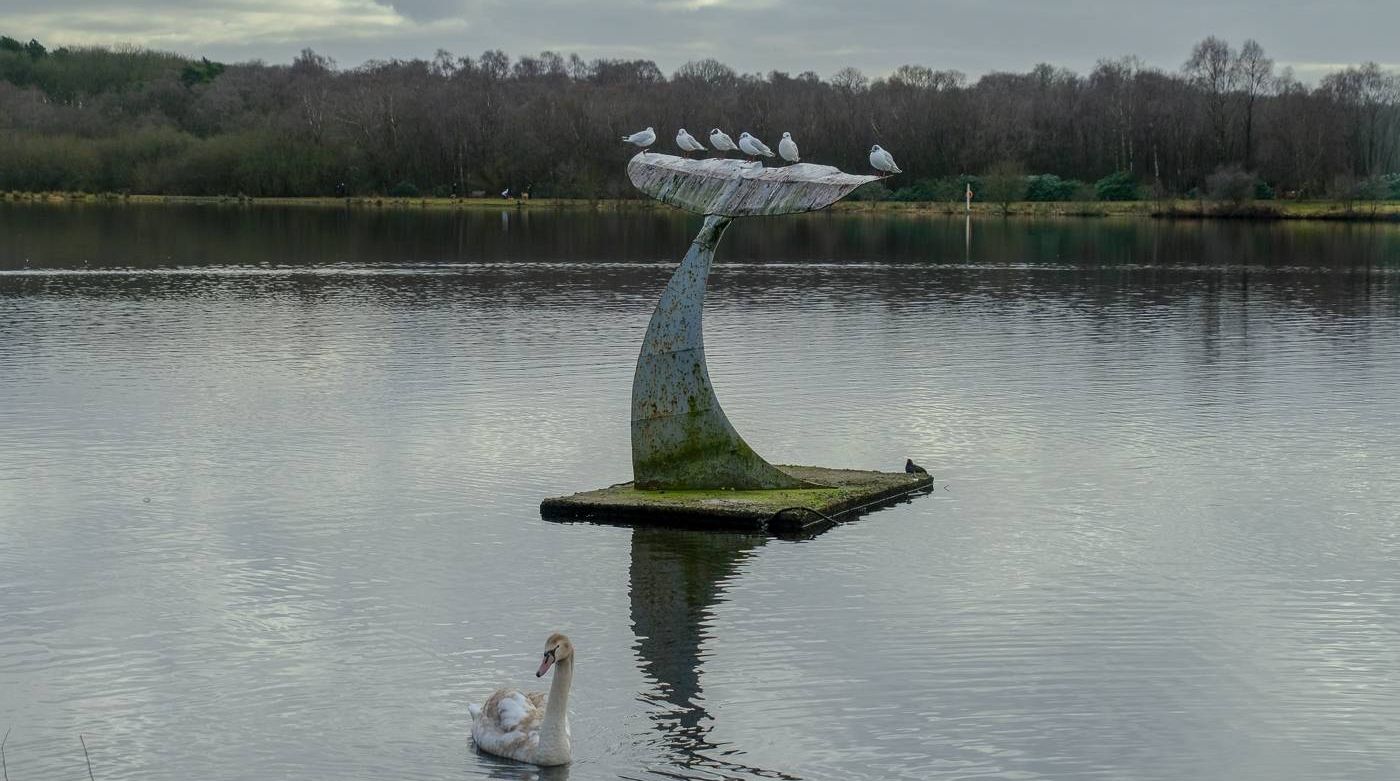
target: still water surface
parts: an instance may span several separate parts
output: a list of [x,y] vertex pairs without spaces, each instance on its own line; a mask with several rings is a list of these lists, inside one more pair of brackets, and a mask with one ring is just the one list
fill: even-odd
[[[1089,220],[1048,222],[828,215],[736,223],[725,237],[706,308],[710,369],[729,416],[758,450],[777,461],[892,469],[910,455],[936,472],[938,491],[804,540],[545,523],[539,499],[629,479],[628,396],[636,349],[652,304],[698,223],[669,213],[400,213],[262,209],[0,207],[0,728],[12,779],[77,778],[86,773],[78,733],[85,735],[97,779],[124,779],[973,779],[1392,779],[1400,777],[1400,227]],[[574,766],[546,774],[472,752],[465,706],[501,684],[529,685],[546,634],[564,629],[580,648],[573,705]]]

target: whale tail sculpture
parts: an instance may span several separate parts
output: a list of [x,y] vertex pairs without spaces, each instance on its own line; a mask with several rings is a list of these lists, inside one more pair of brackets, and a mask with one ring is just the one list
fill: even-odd
[[876,177],[846,174],[832,167],[801,163],[781,168],[768,168],[738,160],[714,159],[695,160],[653,153],[634,157],[628,165],[629,178],[640,190],[663,202],[706,216],[704,224],[664,291],[651,318],[635,370],[632,390],[631,427],[634,482],[639,489],[728,489],[743,490],[817,487],[768,463],[745,442],[726,417],[714,393],[704,356],[702,320],[706,283],[718,242],[734,217],[788,214],[823,209]]

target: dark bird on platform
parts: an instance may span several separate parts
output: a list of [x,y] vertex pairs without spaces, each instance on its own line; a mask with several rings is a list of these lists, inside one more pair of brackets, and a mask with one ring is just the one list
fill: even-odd
[[906,459],[905,472],[911,474],[928,474],[927,470],[913,462],[912,459]]

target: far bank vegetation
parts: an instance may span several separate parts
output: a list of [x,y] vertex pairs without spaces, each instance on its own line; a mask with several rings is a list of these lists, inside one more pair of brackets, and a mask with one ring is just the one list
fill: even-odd
[[0,191],[255,197],[335,196],[458,197],[528,192],[535,198],[635,198],[623,172],[628,151],[615,141],[622,132],[653,124],[668,152],[673,128],[747,130],[773,140],[786,129],[799,139],[806,159],[864,172],[871,142],[893,149],[906,173],[863,189],[856,197],[960,209],[969,186],[979,208],[1010,214],[1028,203],[1093,204],[1148,200],[1160,214],[1268,213],[1276,202],[1327,199],[1345,213],[1362,213],[1400,195],[1400,74],[1371,63],[1347,67],[1308,85],[1274,63],[1254,40],[1236,47],[1213,36],[1200,42],[1175,71],[1151,67],[1133,56],[1102,60],[1087,76],[1046,64],[1025,73],[993,72],[972,81],[959,72],[908,64],[877,80],[848,67],[825,79],[814,73],[741,74],[712,59],[687,63],[669,76],[648,60],[591,60],[549,52],[513,59],[498,50],[467,58],[440,51],[431,59],[373,61],[347,69],[307,49],[290,64],[222,63],[136,48],[60,47],[0,35]]

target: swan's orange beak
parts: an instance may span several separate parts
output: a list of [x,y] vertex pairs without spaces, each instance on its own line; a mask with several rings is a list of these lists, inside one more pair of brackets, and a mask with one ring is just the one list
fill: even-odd
[[542,661],[536,673],[537,678],[543,676],[555,662],[555,652],[551,650],[544,653]]

